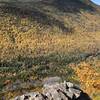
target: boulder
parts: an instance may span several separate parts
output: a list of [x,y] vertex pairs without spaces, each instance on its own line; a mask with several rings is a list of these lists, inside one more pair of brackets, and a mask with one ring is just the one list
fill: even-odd
[[[68,82],[65,81],[61,83],[60,82],[56,82],[59,80],[61,79],[57,77],[53,77],[55,78],[49,78],[44,81],[44,83],[43,92],[41,93],[38,92],[28,93],[21,96],[19,96],[13,99],[14,100],[91,100],[89,96],[85,93],[78,87],[72,83]],[[56,79],[57,81],[55,81],[53,80]],[[49,83],[50,81],[50,85]]]

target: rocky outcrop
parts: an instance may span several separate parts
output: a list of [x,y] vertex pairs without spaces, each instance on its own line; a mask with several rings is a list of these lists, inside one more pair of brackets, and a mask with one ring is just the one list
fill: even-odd
[[54,81],[52,85],[51,82],[49,85],[48,81],[45,85],[44,83],[43,92],[41,93],[38,92],[28,93],[21,96],[19,96],[13,99],[14,100],[91,100],[88,95],[81,90],[77,85],[75,85],[72,83],[64,81],[65,82],[61,83],[57,82],[59,83],[55,82],[54,84]]

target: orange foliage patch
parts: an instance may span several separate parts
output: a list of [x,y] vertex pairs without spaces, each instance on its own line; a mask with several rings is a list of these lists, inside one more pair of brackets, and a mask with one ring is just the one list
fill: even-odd
[[88,64],[84,62],[82,63],[81,63],[77,66],[79,67],[73,67],[76,73],[80,80],[82,88],[86,91],[84,92],[86,92],[91,95],[94,93],[100,92],[100,78],[99,80],[100,76],[100,73],[97,73],[93,68],[93,67]]

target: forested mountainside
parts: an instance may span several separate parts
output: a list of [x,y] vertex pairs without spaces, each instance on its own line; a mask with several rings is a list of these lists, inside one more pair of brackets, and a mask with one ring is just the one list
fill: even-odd
[[80,85],[84,91],[90,95],[94,100],[99,100],[100,98],[99,93],[100,95],[100,79],[99,81],[100,73],[100,6],[95,5],[92,1],[88,0],[23,0],[25,1],[19,0],[0,0],[0,99],[4,98],[4,100],[8,100],[18,95],[33,91],[37,91],[37,90],[41,91],[42,84],[42,80],[49,77],[54,77],[56,76],[61,77],[62,80],[66,80]]

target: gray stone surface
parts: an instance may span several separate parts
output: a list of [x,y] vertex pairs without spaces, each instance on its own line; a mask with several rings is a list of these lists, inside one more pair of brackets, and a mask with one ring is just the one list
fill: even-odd
[[57,76],[56,77],[52,77],[46,78],[43,80],[43,84],[46,85],[51,85],[57,83],[59,83],[61,80],[61,78]]
[[[76,89],[76,86],[72,83],[64,81],[63,83],[60,83],[56,81],[51,82],[51,80],[58,79],[56,80],[60,79],[56,77],[52,78],[48,78],[48,81],[47,78],[43,88],[43,92],[41,93],[38,92],[28,93],[21,96],[19,96],[11,100],[91,100],[88,95],[84,93],[81,89],[77,87]],[[50,84],[48,83],[50,80]]]

